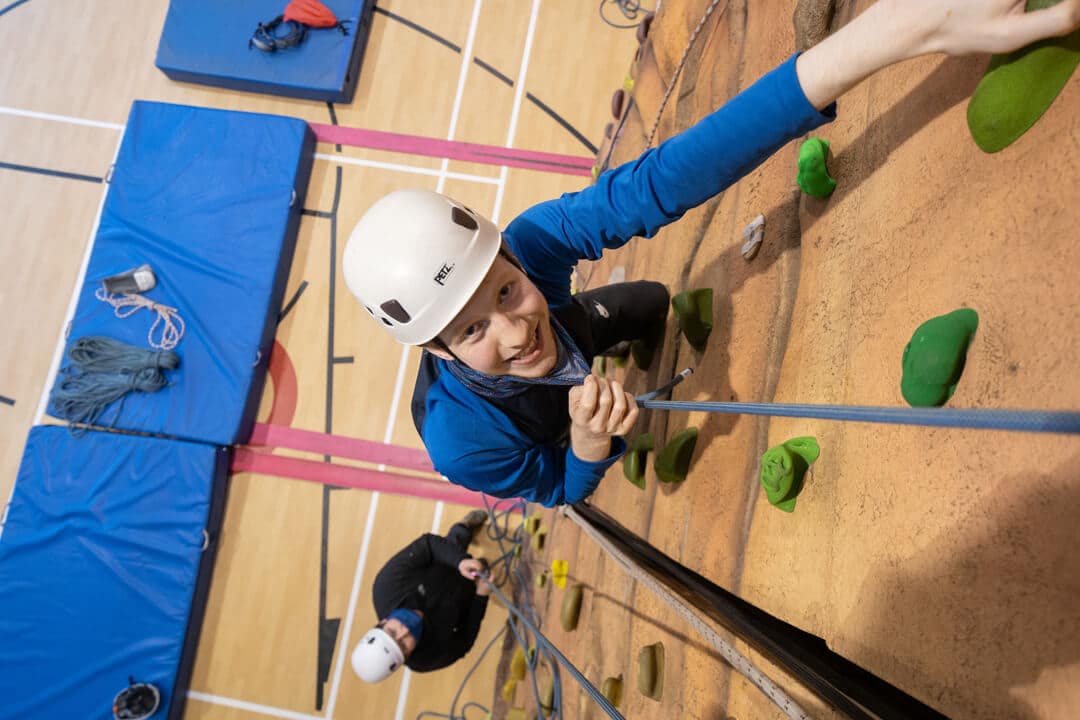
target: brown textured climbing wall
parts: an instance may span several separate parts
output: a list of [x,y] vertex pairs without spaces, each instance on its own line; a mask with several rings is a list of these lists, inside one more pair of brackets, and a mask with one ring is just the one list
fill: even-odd
[[[1072,277],[1080,260],[1076,229],[1080,224],[1080,81],[1075,77],[1035,129],[994,157],[977,150],[964,123],[966,102],[989,58],[925,57],[881,73],[840,99],[838,120],[816,133],[832,142],[831,172],[840,185],[826,201],[800,196],[794,182],[797,144],[789,145],[740,183],[649,241],[637,241],[594,267],[591,285],[602,284],[612,268],[625,265],[627,279],[659,279],[674,292],[705,286],[715,288],[714,329],[705,353],[693,351],[669,324],[667,343],[648,375],[632,369],[613,372],[639,393],[690,363],[698,372],[675,391],[675,398],[900,406],[900,353],[920,322],[962,306],[974,307],[982,320],[951,407],[1080,408],[1080,384],[1073,377],[1080,358],[1080,290]],[[1066,437],[654,412],[641,423],[662,443],[690,424],[702,429],[688,481],[659,489],[651,469],[643,492],[613,469],[594,497],[597,505],[666,552],[769,612],[825,638],[834,649],[954,718],[1064,718],[1080,716],[1080,560],[1077,554],[1080,441]],[[662,639],[671,669],[662,704],[664,717],[781,717],[756,690],[714,658],[699,637],[563,523],[550,551],[571,559],[571,568],[613,598],[586,606],[571,648],[596,653],[595,671],[606,676],[631,668],[636,647]],[[794,46],[793,1],[721,2],[699,38],[659,125],[661,137],[684,127],[789,56]],[[636,69],[635,103],[612,155],[614,165],[639,153],[671,74],[708,1],[663,5]],[[791,516],[768,505],[757,484],[758,458],[767,447],[799,435],[817,436],[823,451]],[[740,230],[759,212],[767,216],[766,242],[750,264],[739,256]],[[832,27],[840,26],[869,3],[839,2]],[[627,716],[656,716],[656,707],[630,693]],[[816,714],[830,715],[802,690],[791,688]]]

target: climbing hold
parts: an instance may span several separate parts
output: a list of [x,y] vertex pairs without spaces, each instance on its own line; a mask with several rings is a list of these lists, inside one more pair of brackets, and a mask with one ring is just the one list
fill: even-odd
[[506,720],[530,720],[535,717],[535,714],[531,713],[527,715],[525,708],[516,707],[509,709],[506,716]]
[[501,691],[501,696],[503,700],[509,703],[513,702],[518,680],[512,677],[506,681]]
[[518,543],[514,547],[512,552],[515,557],[520,557],[522,550],[522,544]]
[[532,542],[532,549],[537,552],[542,552],[545,546],[547,533],[544,531],[539,531],[533,535]]
[[548,717],[552,714],[554,706],[554,688],[553,679],[547,678],[540,690],[540,701],[541,711],[544,717]]
[[551,566],[551,571],[554,583],[560,589],[565,588],[566,582],[568,575],[568,564],[567,560],[557,559],[552,561]]
[[563,630],[569,632],[575,630],[578,624],[583,596],[584,585],[580,583],[575,583],[564,595],[560,615],[560,620]]
[[547,581],[547,575],[546,570],[545,572],[537,573],[535,577],[535,586],[539,589],[545,588]]
[[[1064,88],[1080,61],[1080,29],[1067,36],[1045,39],[1010,53],[993,56],[984,76],[971,96],[967,110],[967,122],[973,138],[979,148],[988,153],[998,152],[1014,142],[1036,123]],[[1056,5],[1061,0],[1028,0],[1026,7],[1028,12]]]
[[611,139],[614,129],[614,122],[608,122],[604,128],[604,137],[607,139]]
[[770,503],[783,511],[793,512],[797,496],[801,491],[807,469],[820,456],[820,447],[814,437],[798,437],[769,449],[762,456],[760,481]]
[[591,169],[591,176],[594,182],[597,180],[600,173],[600,168],[598,164],[594,164]]
[[763,215],[757,215],[744,229],[742,235],[743,244],[741,249],[741,253],[745,260],[750,261],[756,256],[764,237],[765,223],[765,219]]
[[540,515],[530,515],[524,519],[523,526],[526,532],[534,536],[540,529],[542,519]]
[[609,677],[604,680],[601,687],[601,692],[604,696],[614,707],[618,708],[621,704],[623,687],[623,679],[621,674],[616,677]]
[[660,482],[680,482],[686,479],[698,434],[698,428],[692,427],[684,430],[675,435],[672,439],[659,453],[654,462],[654,468]]
[[647,371],[650,367],[655,354],[655,348],[649,344],[642,340],[633,340],[630,345],[630,354],[636,366],[643,371]]
[[519,681],[524,680],[527,674],[528,664],[525,654],[524,649],[519,645],[515,650],[510,663],[510,675],[512,679]]
[[634,485],[642,489],[645,487],[645,473],[647,453],[655,448],[655,441],[651,433],[643,433],[635,438],[623,459],[623,471],[628,480]]
[[671,298],[671,305],[679,321],[680,328],[692,347],[700,351],[704,349],[713,326],[712,321],[712,306],[713,292],[711,288],[702,288],[681,293]]
[[601,376],[606,376],[606,358],[602,355],[596,355],[593,360],[591,369],[593,374]]
[[799,149],[797,184],[804,193],[816,197],[822,198],[830,196],[836,187],[836,181],[829,175],[827,167],[827,158],[830,146],[829,141],[813,137],[803,142]]
[[637,678],[639,691],[647,697],[659,701],[662,697],[664,674],[664,648],[661,642],[643,647],[639,653]]
[[830,28],[834,13],[836,0],[798,0],[792,19],[794,27],[796,48],[797,52],[804,52],[825,39],[830,33]]
[[903,353],[901,391],[905,400],[912,406],[939,406],[944,404],[952,395],[965,367],[966,353],[978,326],[978,315],[973,309],[963,308],[925,322],[917,328]]
[[647,38],[653,21],[655,17],[655,12],[648,12],[637,26],[635,33],[638,44],[643,44]]
[[616,120],[620,120],[626,95],[626,91],[622,88],[618,88],[613,94],[611,101],[611,113]]

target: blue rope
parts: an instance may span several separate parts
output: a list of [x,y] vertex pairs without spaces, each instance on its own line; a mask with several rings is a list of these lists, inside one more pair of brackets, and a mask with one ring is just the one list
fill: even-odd
[[638,400],[639,407],[651,409],[701,411],[718,413],[789,417],[941,427],[1074,434],[1080,433],[1080,412],[994,409],[918,408],[764,403],[672,401]]
[[[624,716],[616,709],[600,691],[587,680],[584,676],[529,620],[495,585],[489,582],[493,592],[497,595],[512,615],[530,631],[540,645],[554,656],[563,667],[569,671],[582,687],[605,712],[614,720],[624,720]],[[556,673],[555,677],[557,705],[561,690],[558,686],[558,677]]]
[[[94,425],[108,406],[123,399],[130,391],[155,392],[169,384],[163,371],[179,367],[179,357],[174,352],[147,350],[104,337],[85,337],[77,339],[68,353],[71,364],[62,370],[50,394],[49,413],[77,425]],[[113,423],[118,419],[123,402],[117,408]],[[76,427],[73,432],[81,432]]]

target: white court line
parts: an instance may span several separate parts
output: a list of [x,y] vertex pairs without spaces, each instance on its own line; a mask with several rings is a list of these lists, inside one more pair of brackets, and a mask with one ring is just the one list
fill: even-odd
[[89,120],[67,116],[0,106],[0,114],[26,117],[43,120],[59,122],[70,124],[109,129],[123,131],[126,125],[120,124]]
[[[529,24],[515,91],[515,95],[506,143],[506,147],[513,148],[516,130],[524,93],[525,82],[540,5],[540,0],[534,0],[531,12]],[[501,166],[492,221],[498,225],[508,171],[507,166]]]
[[493,177],[478,176],[464,173],[449,173],[444,171],[376,161],[322,153],[317,153],[314,157],[320,160],[406,173],[430,176],[445,176],[449,178],[483,184],[497,184],[499,180]]
[[217,696],[196,691],[189,691],[187,693],[187,698],[212,704],[219,705],[273,717],[282,718],[289,720],[326,720],[321,716],[302,713],[230,698]]

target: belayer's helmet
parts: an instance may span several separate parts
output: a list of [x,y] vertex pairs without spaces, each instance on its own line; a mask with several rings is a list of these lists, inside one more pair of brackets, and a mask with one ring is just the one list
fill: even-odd
[[483,281],[501,247],[501,233],[490,220],[445,196],[431,191],[411,189],[396,191],[380,199],[364,214],[353,230],[344,251],[343,272],[347,287],[375,319],[400,342],[411,345],[423,344],[435,338],[463,308]]
[[370,683],[380,682],[390,676],[392,672],[404,663],[404,655],[397,643],[390,635],[380,628],[376,627],[368,631],[355,648],[351,656],[351,662],[354,672],[364,681]]

